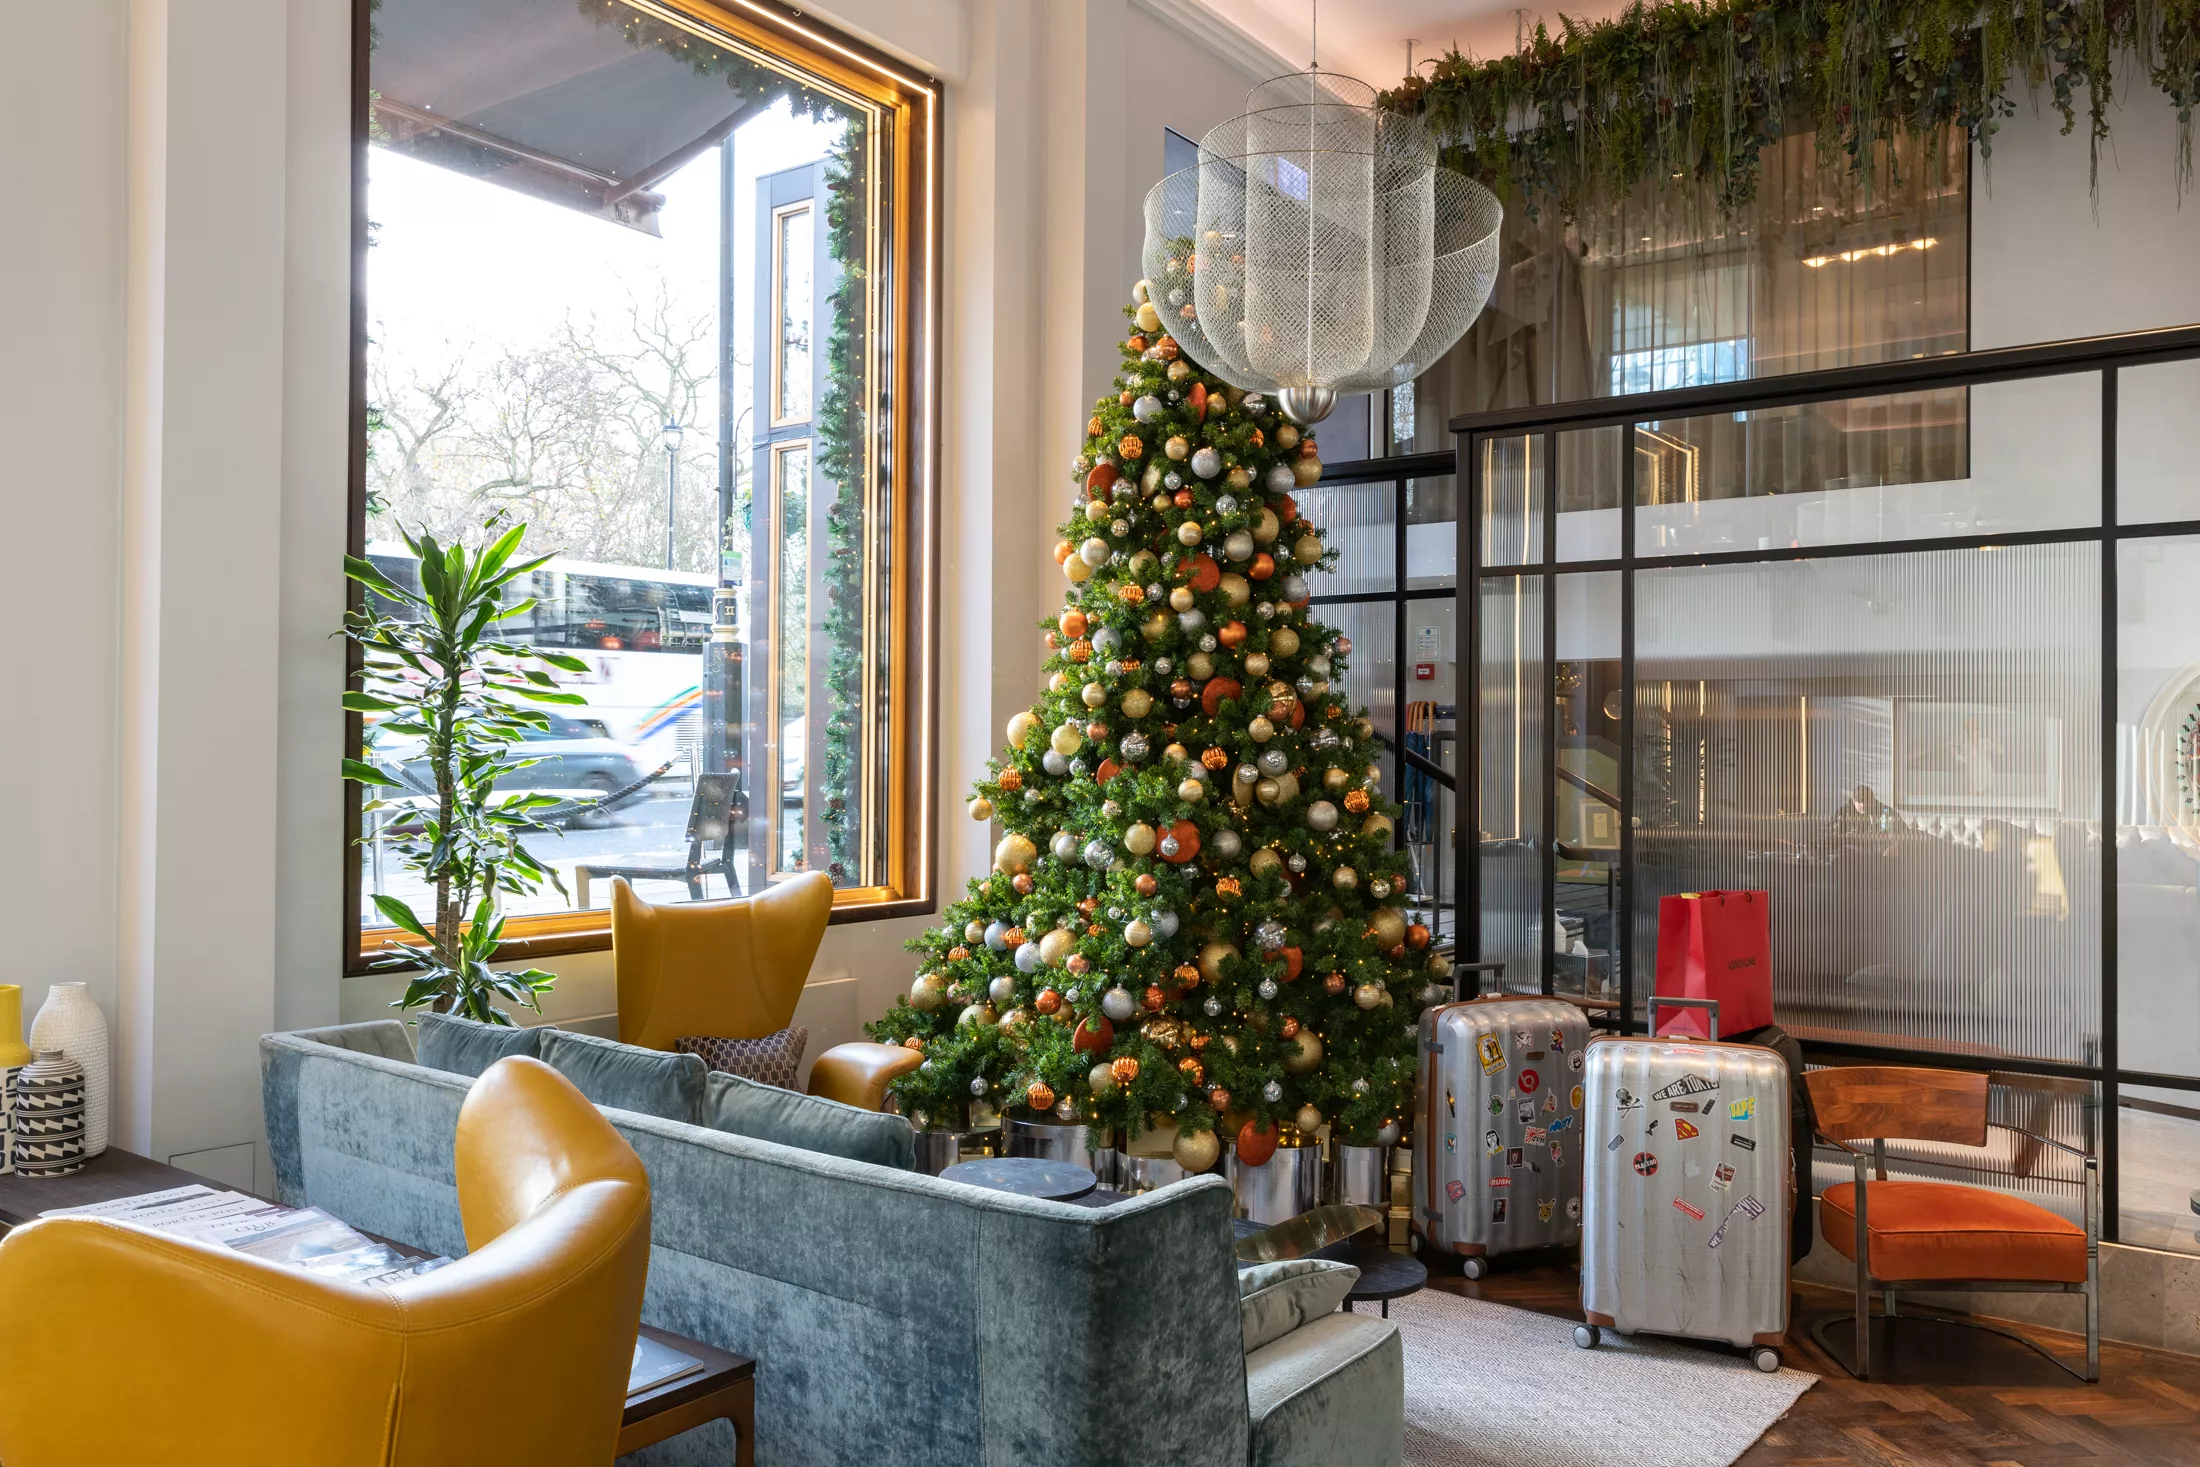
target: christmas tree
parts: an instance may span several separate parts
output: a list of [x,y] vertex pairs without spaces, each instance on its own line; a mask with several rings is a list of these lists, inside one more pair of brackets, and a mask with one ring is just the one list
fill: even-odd
[[1249,1165],[1324,1124],[1355,1145],[1396,1138],[1412,1097],[1417,1012],[1449,963],[1428,951],[1430,932],[1402,912],[1406,863],[1393,838],[1396,807],[1381,794],[1373,725],[1338,695],[1350,641],[1308,616],[1308,574],[1334,559],[1292,498],[1321,477],[1316,443],[1260,395],[1241,392],[1186,360],[1141,281],[1114,391],[1098,401],[1073,470],[1078,498],[1055,552],[1069,583],[1059,620],[1045,624],[1048,684],[1036,704],[1008,721],[1006,747],[977,786],[969,814],[1004,825],[991,872],[910,948],[925,955],[907,997],[869,1032],[923,1052],[923,1065],[894,1083],[898,1103],[919,1127],[963,1125],[973,1104],[1135,1133],[1174,1125],[1174,1157],[1195,1172],[1212,1167],[1226,1138]]

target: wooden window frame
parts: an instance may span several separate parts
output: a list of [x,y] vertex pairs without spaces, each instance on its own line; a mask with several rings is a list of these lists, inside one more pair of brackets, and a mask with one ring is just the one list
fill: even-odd
[[[771,429],[809,424],[815,419],[816,401],[809,400],[804,411],[798,414],[782,414],[786,397],[785,352],[786,336],[785,293],[786,221],[794,215],[810,215],[815,259],[814,232],[817,226],[815,200],[807,199],[772,209],[771,242],[772,249],[771,300],[773,323],[768,393],[772,408]],[[813,364],[817,345],[815,338],[817,322],[817,282],[814,269],[811,276],[809,322],[812,338]],[[814,400],[814,388],[805,390]]]
[[[781,5],[744,0],[620,0],[632,9],[846,101],[892,149],[868,171],[869,410],[884,422],[867,433],[862,491],[869,524],[879,527],[885,551],[866,563],[864,635],[865,706],[891,710],[885,727],[865,718],[864,807],[879,809],[876,768],[885,769],[885,879],[836,890],[832,923],[929,915],[937,910],[940,350],[942,86],[937,80]],[[348,549],[363,555],[367,512],[367,159],[371,94],[369,0],[353,0],[351,362]],[[347,783],[342,861],[342,960],[347,976],[389,970],[397,928],[362,927],[362,795]],[[598,910],[511,916],[499,958],[521,960],[610,948],[609,912]],[[346,751],[360,749],[361,719],[346,715]],[[348,648],[347,686],[358,686],[359,656]],[[777,409],[777,334],[772,405]]]

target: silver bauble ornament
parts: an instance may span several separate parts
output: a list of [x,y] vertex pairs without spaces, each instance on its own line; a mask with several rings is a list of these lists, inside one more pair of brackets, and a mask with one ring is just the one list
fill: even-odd
[[1110,869],[1116,862],[1115,853],[1111,845],[1105,841],[1095,838],[1084,846],[1082,856],[1087,865],[1096,870],[1104,871]]
[[1145,423],[1158,416],[1164,411],[1164,406],[1160,399],[1148,393],[1137,398],[1132,405],[1133,418],[1140,423]]
[[1123,738],[1119,747],[1124,758],[1132,762],[1139,762],[1147,758],[1151,750],[1150,742],[1145,734],[1133,731]]
[[1284,577],[1279,588],[1283,600],[1290,603],[1298,603],[1307,599],[1309,593],[1308,584],[1304,576],[1294,573]]
[[1279,991],[1277,986],[1273,979],[1263,978],[1256,989],[1260,997],[1265,1000],[1273,1000]]
[[1288,931],[1281,922],[1273,918],[1266,918],[1256,925],[1253,935],[1259,947],[1266,951],[1276,951],[1284,946]]
[[1035,974],[1043,965],[1036,942],[1027,942],[1017,947],[1014,958],[1014,964],[1018,971],[1025,974]]
[[1218,997],[1210,995],[1203,1004],[1203,1010],[1208,1017],[1219,1017],[1225,1008],[1222,1002]]
[[973,1077],[969,1084],[969,1091],[975,1097],[982,1097],[989,1092],[989,1083],[984,1076]]
[[1013,1000],[1015,989],[1015,980],[1005,975],[993,978],[988,986],[988,996],[995,1005],[1007,1005]]
[[1069,761],[1065,756],[1050,748],[1042,756],[1042,767],[1046,773],[1057,778],[1065,776],[1069,769]]
[[1263,751],[1255,761],[1261,773],[1271,776],[1281,775],[1289,768],[1290,760],[1286,752],[1279,748],[1271,748]]
[[1363,1077],[1352,1081],[1350,1087],[1352,1093],[1356,1096],[1363,1097],[1369,1093],[1370,1087],[1369,1082]]
[[[1222,472],[1222,463],[1220,453],[1211,446],[1202,446],[1191,455],[1190,466],[1194,474],[1201,479],[1213,479]],[[1286,469],[1287,480],[1289,475]]]
[[1262,1093],[1264,1100],[1271,1104],[1279,1103],[1283,1096],[1283,1088],[1280,1082],[1271,1079],[1263,1087]]
[[1177,914],[1169,910],[1158,910],[1151,915],[1151,921],[1157,932],[1165,939],[1174,937],[1180,929],[1181,920]]
[[1288,494],[1296,487],[1295,478],[1288,464],[1280,463],[1268,469],[1263,481],[1265,489],[1272,494]]
[[1294,852],[1286,858],[1286,863],[1289,869],[1295,874],[1303,873],[1307,868],[1307,862],[1304,855]]
[[983,940],[988,948],[995,951],[1005,951],[1007,947],[1006,939],[1007,925],[996,919],[986,927],[983,934]]
[[1215,832],[1208,840],[1207,847],[1217,856],[1225,860],[1235,859],[1242,849],[1242,839],[1234,829],[1225,828]]
[[1050,849],[1056,859],[1066,862],[1075,860],[1079,853],[1079,845],[1076,835],[1067,831],[1056,832],[1051,841]]
[[1130,1019],[1138,1009],[1137,1001],[1127,988],[1118,985],[1108,988],[1101,1000],[1102,1013],[1111,1021],[1121,1023]]

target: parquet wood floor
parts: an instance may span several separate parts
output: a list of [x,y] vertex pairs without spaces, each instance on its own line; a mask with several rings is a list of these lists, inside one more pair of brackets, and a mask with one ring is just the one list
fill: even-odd
[[[1951,1385],[1909,1386],[1856,1381],[1798,1328],[1792,1334],[1787,1361],[1822,1378],[1739,1462],[1739,1467],[2052,1467],[2111,1463],[2193,1467],[2200,1462],[2200,1359],[2103,1342],[2101,1383],[2043,1386]],[[1504,1266],[1482,1281],[1471,1282],[1438,1264],[1429,1287],[1578,1320],[1578,1278],[1571,1266]],[[1799,1290],[1805,1315],[1848,1306],[1847,1294],[1803,1284]],[[2029,1328],[2025,1334],[2066,1354],[2082,1352],[2082,1338]]]

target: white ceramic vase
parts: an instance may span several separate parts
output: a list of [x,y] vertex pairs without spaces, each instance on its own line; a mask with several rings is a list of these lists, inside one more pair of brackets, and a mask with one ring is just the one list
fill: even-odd
[[112,1072],[107,1025],[103,1013],[90,996],[85,982],[53,983],[31,1026],[29,1045],[36,1052],[61,1051],[83,1067],[86,1093],[84,1156],[94,1156],[105,1150],[109,1141]]

